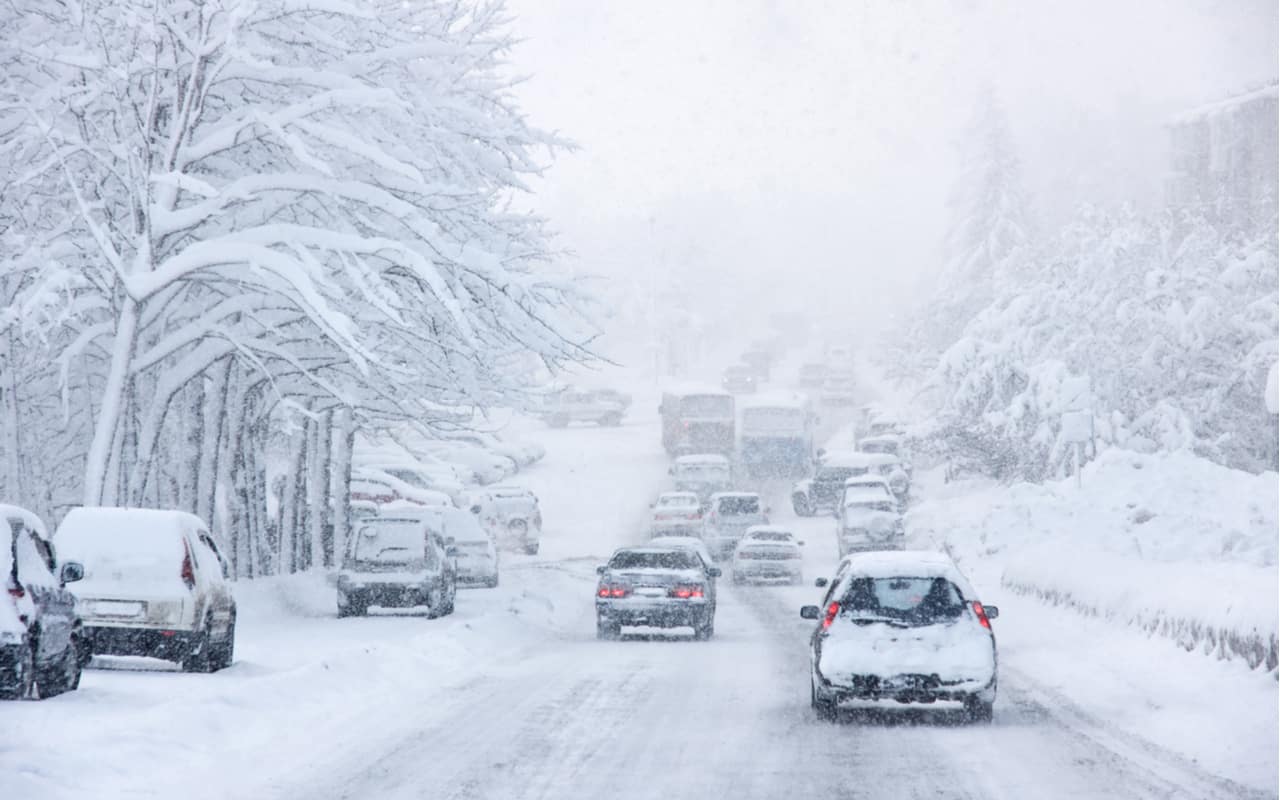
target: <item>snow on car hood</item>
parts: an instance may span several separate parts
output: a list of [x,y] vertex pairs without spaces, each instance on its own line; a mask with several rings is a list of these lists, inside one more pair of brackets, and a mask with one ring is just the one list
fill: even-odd
[[853,675],[872,675],[885,678],[906,674],[938,675],[941,681],[978,680],[985,682],[994,675],[995,659],[991,637],[967,614],[954,622],[907,628],[876,622],[860,625],[847,618],[838,618],[822,643],[819,670],[833,684],[848,685]]

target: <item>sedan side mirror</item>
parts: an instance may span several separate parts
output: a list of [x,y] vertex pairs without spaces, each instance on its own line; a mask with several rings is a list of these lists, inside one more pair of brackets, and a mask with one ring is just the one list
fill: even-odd
[[814,582],[814,586],[818,588],[824,588],[828,586],[829,582],[827,578],[817,578]]
[[73,561],[63,562],[60,572],[60,579],[63,584],[77,582],[83,579],[84,575],[84,568],[81,563]]
[[805,546],[805,541],[803,540],[798,540],[797,544],[799,545],[797,546]]
[[481,513],[481,507],[478,505],[473,505],[470,509],[471,513],[478,515]]
[[816,620],[820,618],[820,611],[818,606],[814,605],[808,605],[802,607],[800,610],[800,615],[802,619]]
[[603,575],[606,571],[606,566],[602,565],[596,567],[596,573],[599,575]]
[[990,606],[984,605],[983,608],[985,614],[989,620],[993,620],[999,617],[999,608],[996,606]]
[[721,569],[713,566],[708,568],[707,573],[710,577],[715,578],[719,578],[722,574]]

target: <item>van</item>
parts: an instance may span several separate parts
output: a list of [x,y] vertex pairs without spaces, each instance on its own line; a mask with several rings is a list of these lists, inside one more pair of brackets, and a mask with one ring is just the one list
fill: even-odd
[[88,648],[92,654],[146,656],[173,661],[189,672],[212,672],[232,664],[237,610],[231,589],[229,561],[203,522],[193,515],[177,510],[83,507],[71,510],[53,536],[60,553],[83,565],[84,575],[75,590]]

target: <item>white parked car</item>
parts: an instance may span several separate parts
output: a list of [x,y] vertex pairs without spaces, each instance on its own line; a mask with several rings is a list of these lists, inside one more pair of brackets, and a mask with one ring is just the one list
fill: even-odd
[[449,496],[454,505],[464,504],[466,491],[464,482],[456,478],[452,469],[438,463],[431,465],[408,459],[387,459],[370,458],[360,460],[355,471],[370,470],[381,474],[384,480],[389,477],[415,488],[443,493]]
[[659,495],[655,502],[651,504],[652,516],[650,527],[651,535],[695,533],[700,530],[702,516],[701,503],[696,493],[690,492],[666,492]]
[[529,555],[535,555],[539,552],[542,521],[538,498],[532,491],[521,487],[507,486],[497,486],[478,492],[473,498],[470,511],[476,515],[482,528],[495,542],[499,548],[524,552]]
[[997,647],[991,623],[998,615],[998,608],[984,605],[954,563],[942,553],[912,551],[853,555],[842,560],[821,605],[801,608],[801,617],[819,621],[811,638],[811,705],[820,718],[833,719],[840,704],[853,701],[892,701],[898,703],[960,702],[972,721],[991,721],[997,689]]
[[802,547],[804,543],[786,529],[774,526],[755,526],[748,529],[734,551],[731,573],[734,584],[752,581],[784,579],[796,584],[802,581]]
[[478,585],[492,588],[499,585],[499,554],[491,538],[482,534],[480,538],[454,539],[453,546],[457,553],[457,580],[459,584]]
[[463,442],[510,459],[519,467],[527,467],[537,462],[545,456],[545,448],[538,444],[513,441],[500,438],[495,433],[466,430],[446,433],[447,440]]
[[453,498],[448,494],[439,490],[421,488],[398,478],[385,471],[367,467],[352,469],[351,494],[352,500],[367,500],[383,505],[395,502],[404,502],[425,506],[453,505]]
[[497,587],[499,579],[499,558],[495,542],[481,525],[477,515],[469,511],[450,507],[434,506],[409,510],[387,509],[384,514],[400,516],[407,514],[426,521],[431,529],[442,537],[447,546],[452,546],[456,553],[457,583]]
[[216,671],[232,664],[235,640],[236,606],[231,587],[229,562],[203,522],[192,514],[174,510],[83,507],[70,510],[53,537],[60,554],[83,565],[84,577],[74,590],[84,627],[86,643],[93,654],[150,656],[178,662],[185,671]]
[[517,466],[513,460],[465,442],[443,440],[425,444],[424,448],[432,455],[441,460],[458,464],[469,470],[475,482],[484,485],[494,483],[515,474]]
[[621,425],[631,401],[630,396],[611,390],[604,389],[588,390],[568,388],[547,397],[540,415],[550,427],[563,428],[574,422],[591,422],[599,425],[612,427]]

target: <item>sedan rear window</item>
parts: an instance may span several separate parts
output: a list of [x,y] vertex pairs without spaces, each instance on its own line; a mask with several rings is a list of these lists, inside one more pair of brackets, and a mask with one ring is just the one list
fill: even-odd
[[760,507],[759,498],[755,496],[748,496],[738,497],[721,497],[718,504],[718,512],[722,515],[730,516],[749,515],[755,515],[760,513]]
[[694,554],[684,551],[656,552],[632,551],[623,551],[614,555],[609,564],[609,568],[621,570],[630,569],[656,569],[687,570],[700,568],[700,558]]
[[940,577],[893,577],[889,578],[857,578],[852,581],[841,602],[842,612],[849,613],[856,619],[860,617],[882,618],[914,625],[925,625],[954,620],[964,612],[964,601],[959,591],[950,581]]

